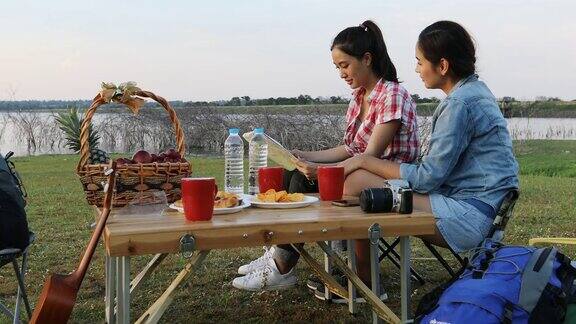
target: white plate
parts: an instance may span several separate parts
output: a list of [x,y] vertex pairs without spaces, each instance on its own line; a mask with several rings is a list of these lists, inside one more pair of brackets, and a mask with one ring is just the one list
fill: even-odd
[[252,206],[260,208],[281,209],[286,209],[306,207],[319,201],[318,197],[308,196],[304,196],[304,200],[300,202],[262,202],[258,200],[256,196],[248,196]]
[[[213,215],[218,215],[236,213],[240,211],[245,208],[249,207],[251,204],[249,199],[244,198],[239,206],[228,208],[216,208],[215,207]],[[169,208],[174,209],[182,213],[184,213],[184,209],[182,207],[178,207],[173,203],[169,205]]]

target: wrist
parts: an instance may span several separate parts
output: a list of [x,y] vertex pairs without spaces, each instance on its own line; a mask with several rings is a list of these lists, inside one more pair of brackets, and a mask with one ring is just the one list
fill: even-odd
[[362,154],[359,159],[358,168],[365,169],[367,169],[368,159],[371,157],[368,155]]

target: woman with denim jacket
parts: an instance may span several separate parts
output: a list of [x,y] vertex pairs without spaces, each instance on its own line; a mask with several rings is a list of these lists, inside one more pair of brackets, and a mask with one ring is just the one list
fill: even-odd
[[[433,244],[451,248],[456,252],[466,251],[478,245],[487,235],[496,213],[508,191],[518,187],[518,164],[513,154],[511,138],[504,118],[494,96],[484,82],[480,81],[475,73],[475,46],[468,32],[457,23],[449,21],[439,21],[427,27],[421,32],[416,46],[417,72],[428,89],[440,89],[448,96],[439,103],[432,117],[432,127],[429,151],[419,164],[399,163],[376,159],[366,155],[360,155],[343,162],[348,177],[356,177],[373,187],[379,187],[385,179],[403,179],[409,183],[414,192],[414,205],[416,209],[432,212],[436,219],[436,234],[421,237]],[[347,194],[358,195],[360,188]]]

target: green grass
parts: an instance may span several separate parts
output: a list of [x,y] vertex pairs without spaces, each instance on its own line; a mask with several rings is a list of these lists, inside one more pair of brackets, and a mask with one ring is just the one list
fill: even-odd
[[576,141],[550,140],[534,140],[532,141],[517,141],[515,144],[515,153],[519,162],[521,175],[539,175],[555,177],[557,176],[564,177],[576,177]]
[[[371,314],[365,304],[360,307],[361,312],[356,316],[349,315],[345,306],[325,303],[311,297],[304,283],[310,271],[302,261],[297,269],[300,282],[296,288],[280,292],[250,293],[234,289],[231,284],[238,266],[259,256],[263,251],[258,248],[241,248],[232,250],[211,252],[204,264],[185,286],[178,290],[173,304],[162,319],[164,323],[206,322],[366,322],[371,320]],[[30,227],[37,235],[37,240],[31,249],[29,268],[26,281],[31,300],[34,305],[46,276],[51,273],[68,273],[75,268],[91,234],[87,226],[95,219],[90,208],[86,203],[80,184],[74,172],[78,156],[60,155],[17,158],[15,163],[25,179],[30,198],[27,209]],[[522,141],[514,144],[521,169],[521,197],[507,231],[506,241],[516,244],[526,244],[529,238],[539,236],[561,236],[576,237],[576,228],[573,224],[576,219],[576,175],[574,166],[576,159],[576,141]],[[104,288],[103,249],[99,247],[81,289],[72,317],[72,322],[83,323],[102,322],[104,317],[103,304]],[[131,319],[137,319],[166,287],[173,276],[182,268],[184,261],[176,254],[166,259],[132,299]],[[448,277],[438,263],[429,259],[431,255],[424,251],[418,240],[413,240],[414,265],[429,281],[422,287],[415,286],[414,306],[423,295]],[[222,187],[223,160],[219,158],[191,157],[194,174],[200,176],[215,176]],[[399,312],[399,272],[386,261],[383,265],[384,283],[391,297],[389,304],[395,312]],[[0,269],[0,299],[11,305],[17,288],[13,275],[7,266]],[[133,257],[132,277],[147,263],[149,257]],[[570,257],[576,258],[576,248],[561,247]],[[311,252],[320,260],[319,249],[310,247]],[[0,314],[0,323],[6,322],[7,318]]]

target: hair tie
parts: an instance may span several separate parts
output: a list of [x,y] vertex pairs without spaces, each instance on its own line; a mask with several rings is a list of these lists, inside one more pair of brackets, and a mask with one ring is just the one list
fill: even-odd
[[365,32],[369,31],[368,30],[368,28],[362,24],[360,24],[359,27],[363,29],[364,29]]

